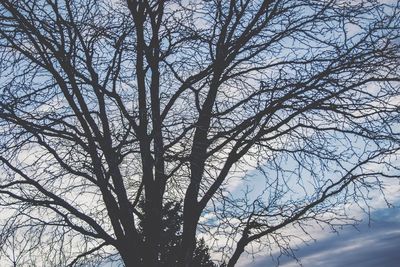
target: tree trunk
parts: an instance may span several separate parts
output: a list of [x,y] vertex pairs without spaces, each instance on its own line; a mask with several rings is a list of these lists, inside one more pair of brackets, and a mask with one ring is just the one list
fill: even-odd
[[158,259],[160,238],[161,228],[161,218],[162,220],[161,211],[161,200],[157,198],[157,199],[153,198],[151,202],[147,204],[146,211],[147,216],[145,220],[144,229],[146,239],[145,242],[145,249],[143,257],[144,259],[144,266],[149,267],[158,267]]
[[185,267],[190,267],[193,257],[193,253],[195,248],[196,242],[196,230],[198,221],[200,217],[196,207],[197,206],[197,202],[195,197],[191,197],[191,188],[189,188],[186,196],[183,217],[184,221],[183,226],[183,230],[181,250],[182,251],[181,258],[181,262],[180,266]]
[[124,266],[127,267],[144,267],[143,263],[140,259],[141,250],[136,247],[136,249],[132,246],[124,245],[123,247],[119,248],[119,252],[124,263]]

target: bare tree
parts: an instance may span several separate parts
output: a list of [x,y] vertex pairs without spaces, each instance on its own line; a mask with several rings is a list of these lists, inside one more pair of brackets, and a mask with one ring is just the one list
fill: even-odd
[[[18,266],[33,266],[43,263],[53,266],[98,265],[105,262],[122,262],[127,266],[157,266],[160,252],[162,212],[163,205],[169,201],[184,199],[180,266],[191,266],[197,235],[203,235],[217,256],[233,267],[244,251],[264,250],[276,243],[284,254],[290,251],[293,237],[283,231],[288,227],[297,225],[307,233],[306,224],[316,222],[334,227],[352,219],[343,208],[346,203],[368,204],[371,192],[384,191],[384,182],[399,178],[396,159],[399,149],[399,83],[400,3],[395,1],[348,0],[207,0],[137,0],[119,1],[85,0],[1,0],[0,5],[0,157],[1,257]],[[143,239],[138,231],[139,224],[143,226]],[[137,204],[144,198],[143,211]]]

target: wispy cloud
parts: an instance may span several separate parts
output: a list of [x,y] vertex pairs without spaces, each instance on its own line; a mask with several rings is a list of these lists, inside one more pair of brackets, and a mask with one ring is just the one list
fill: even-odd
[[[383,209],[376,212],[372,215],[373,220],[370,225],[364,224],[360,225],[358,229],[352,228],[345,229],[338,235],[327,235],[326,239],[319,240],[312,244],[307,246],[300,247],[296,254],[300,261],[303,267],[316,267],[320,266],[327,267],[340,267],[344,266],[359,267],[372,267],[379,266],[392,267],[399,266],[400,258],[399,248],[400,240],[400,209]],[[276,266],[278,262],[269,257],[259,258],[246,266],[263,267]],[[301,266],[295,260],[283,257],[280,260],[280,267],[294,267]]]

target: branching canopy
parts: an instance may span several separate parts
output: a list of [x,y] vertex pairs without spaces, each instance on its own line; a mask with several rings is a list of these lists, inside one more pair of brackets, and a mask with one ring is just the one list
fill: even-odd
[[[19,266],[36,266],[44,262],[52,266],[98,266],[106,262],[123,263],[127,266],[158,266],[160,252],[163,205],[183,198],[183,228],[179,260],[181,266],[191,266],[197,237],[204,236],[216,260],[226,261],[228,266],[234,266],[243,252],[267,251],[277,244],[282,253],[289,253],[294,236],[285,230],[293,225],[308,232],[306,225],[315,222],[332,226],[352,222],[344,207],[352,202],[366,208],[372,193],[399,177],[398,155],[400,143],[399,111],[400,5],[399,1],[349,0],[126,0],[1,0],[0,9],[0,258]],[[137,208],[142,198],[145,204],[143,209]]]

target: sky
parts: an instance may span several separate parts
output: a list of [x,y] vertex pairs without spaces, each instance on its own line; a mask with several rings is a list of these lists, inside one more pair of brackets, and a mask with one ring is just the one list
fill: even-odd
[[[327,267],[341,267],[345,266],[354,267],[399,267],[400,257],[400,209],[397,205],[397,208],[385,208],[379,209],[371,214],[371,220],[368,225],[367,218],[356,228],[350,226],[335,234],[326,232],[324,237],[320,238],[308,245],[301,245],[295,253],[300,261],[303,267],[316,267],[320,266]],[[243,262],[240,267],[250,266],[251,267],[270,267],[277,266],[277,261],[270,257],[260,256],[251,261]],[[280,267],[295,267],[300,265],[293,259],[282,257],[280,260]]]

